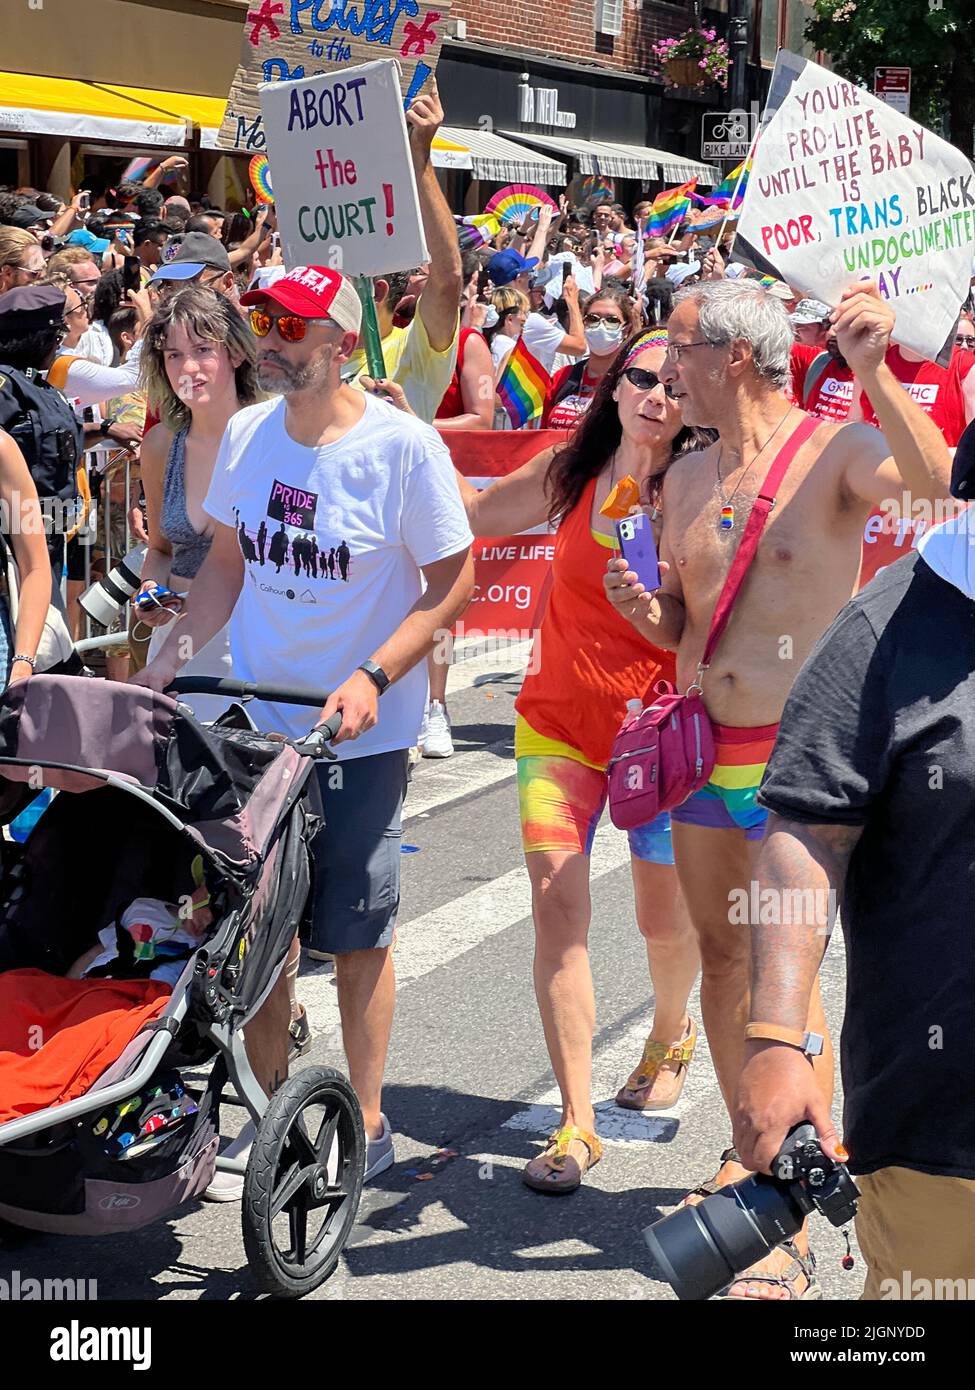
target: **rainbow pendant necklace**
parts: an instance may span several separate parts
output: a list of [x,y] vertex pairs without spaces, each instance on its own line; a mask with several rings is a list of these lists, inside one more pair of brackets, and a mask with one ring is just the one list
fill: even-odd
[[719,453],[716,463],[718,493],[722,504],[718,515],[717,529],[727,533],[734,530],[736,517],[733,505],[734,499],[754,464],[770,443],[793,410],[791,404],[774,429],[748,465],[732,492],[730,498],[725,499],[721,471],[724,449],[723,442],[719,447]]

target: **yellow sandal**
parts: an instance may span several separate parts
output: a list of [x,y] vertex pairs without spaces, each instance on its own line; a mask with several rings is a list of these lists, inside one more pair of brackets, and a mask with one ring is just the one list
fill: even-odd
[[[696,1026],[691,1019],[687,1036],[679,1042],[670,1046],[647,1039],[640,1063],[616,1096],[615,1103],[622,1108],[643,1112],[670,1109],[680,1097],[689,1065],[693,1057],[697,1039]],[[673,1075],[673,1084],[669,1091],[655,1099],[650,1096],[657,1077],[663,1065],[669,1062],[678,1063],[677,1071]]]
[[[597,1136],[576,1126],[566,1125],[550,1136],[545,1150],[530,1163],[543,1163],[546,1169],[544,1176],[536,1177],[527,1167],[523,1170],[522,1179],[527,1186],[538,1192],[564,1194],[578,1189],[584,1175],[602,1158],[603,1148]],[[581,1168],[577,1160],[569,1152],[569,1146],[574,1141],[580,1141],[589,1150],[585,1168]]]

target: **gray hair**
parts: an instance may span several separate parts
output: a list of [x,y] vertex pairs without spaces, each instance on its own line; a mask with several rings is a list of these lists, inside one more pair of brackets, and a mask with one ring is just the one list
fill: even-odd
[[736,340],[745,340],[751,345],[755,370],[760,377],[781,388],[788,383],[790,375],[790,354],[795,338],[785,305],[757,282],[737,279],[701,283],[679,292],[674,297],[674,307],[686,301],[694,303],[698,308],[700,329],[705,340],[715,346],[728,346]]

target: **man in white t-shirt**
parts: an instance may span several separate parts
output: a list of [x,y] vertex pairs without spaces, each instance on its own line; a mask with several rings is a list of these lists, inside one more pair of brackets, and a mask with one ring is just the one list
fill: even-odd
[[[393,1013],[395,985],[390,949],[399,897],[401,809],[407,781],[408,750],[415,744],[426,701],[426,659],[438,633],[451,627],[473,595],[472,539],[447,450],[433,428],[340,381],[360,332],[361,306],[352,283],[330,268],[297,267],[272,285],[243,295],[258,339],[258,383],[275,397],[238,412],[227,427],[204,506],[216,523],[213,542],[180,619],[181,641],[170,642],[135,680],[157,690],[167,687],[190,652],[201,650],[229,619],[234,678],[257,683],[331,690],[319,717],[301,707],[254,704],[248,708],[260,728],[296,738],[340,709],[343,721],[335,742],[340,764],[318,764],[325,823],[315,842],[314,948],[334,954],[345,1051],[369,1139],[366,1175],[371,1177],[393,1163],[392,1135],[381,1109],[381,1085]],[[290,1008],[283,974],[248,1033],[248,1048],[258,1079],[268,1092],[286,1074]]]

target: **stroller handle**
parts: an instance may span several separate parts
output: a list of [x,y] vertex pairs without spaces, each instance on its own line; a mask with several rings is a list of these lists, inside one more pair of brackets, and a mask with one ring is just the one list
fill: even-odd
[[191,693],[253,699],[283,704],[302,705],[322,709],[329,696],[329,692],[297,687],[283,687],[244,682],[218,676],[177,676],[166,688],[165,693],[184,694]]

